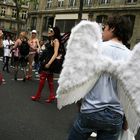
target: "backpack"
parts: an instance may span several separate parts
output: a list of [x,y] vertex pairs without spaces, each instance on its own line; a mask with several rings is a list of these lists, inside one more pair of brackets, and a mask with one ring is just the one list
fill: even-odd
[[24,57],[28,55],[30,50],[30,47],[27,41],[28,40],[23,40],[19,48],[20,55]]

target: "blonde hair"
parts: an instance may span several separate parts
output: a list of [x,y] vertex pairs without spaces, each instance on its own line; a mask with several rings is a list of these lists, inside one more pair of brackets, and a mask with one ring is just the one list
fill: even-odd
[[26,37],[27,37],[27,33],[26,32],[22,32],[19,34],[19,38],[22,39]]

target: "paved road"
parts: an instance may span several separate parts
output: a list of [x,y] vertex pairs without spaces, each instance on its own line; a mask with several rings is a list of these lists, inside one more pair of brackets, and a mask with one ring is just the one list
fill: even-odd
[[[0,86],[0,140],[66,140],[67,137],[73,121],[75,118],[77,113],[77,109],[76,105],[71,105],[66,107],[61,110],[59,110],[58,111],[56,102],[54,102],[50,104],[45,103],[45,99],[47,98],[48,94],[47,86],[47,82],[46,80],[46,85],[43,90],[41,100],[38,102],[34,102],[30,100],[30,96],[34,95],[37,89],[38,82],[38,78],[34,77],[34,80],[30,81],[26,81],[25,83],[22,81],[14,81],[13,78],[13,71],[11,67],[11,71],[10,74],[5,72],[3,72],[5,80],[6,80],[6,84]],[[55,81],[55,90],[57,87],[57,78],[53,81]],[[19,80],[20,78],[21,72],[19,75]],[[0,63],[0,67],[1,69],[1,65]],[[94,140],[93,138],[90,140]]]
[[[75,105],[71,105],[63,108],[62,110],[58,110],[56,102],[54,102],[50,104],[45,103],[45,99],[48,97],[47,82],[43,90],[41,100],[38,102],[34,102],[30,100],[30,96],[35,94],[34,93],[36,92],[38,83],[38,78],[34,77],[34,80],[30,81],[26,81],[25,83],[21,81],[14,81],[13,78],[13,72],[11,68],[11,73],[9,74],[5,72],[4,71],[4,75],[6,82],[6,84],[0,86],[0,140],[66,140],[67,137],[73,121],[75,119],[77,112],[77,108]],[[57,77],[55,80],[55,90],[57,87]],[[136,140],[140,140],[140,135],[138,135]],[[88,140],[95,140],[95,138],[91,138]],[[0,67],[1,69],[1,65],[0,63]]]

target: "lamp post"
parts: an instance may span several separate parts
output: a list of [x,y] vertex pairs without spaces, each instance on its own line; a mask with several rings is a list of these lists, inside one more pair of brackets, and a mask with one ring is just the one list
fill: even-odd
[[80,22],[82,18],[83,8],[83,0],[80,0],[80,2],[78,14],[78,22]]

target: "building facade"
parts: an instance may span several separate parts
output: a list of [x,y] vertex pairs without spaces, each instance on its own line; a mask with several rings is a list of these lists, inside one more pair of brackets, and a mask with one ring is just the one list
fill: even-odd
[[20,23],[20,31],[26,31],[27,27],[26,25],[27,21],[27,16],[29,7],[29,3],[25,3],[23,6],[22,4],[19,15],[19,20],[17,20],[17,14],[16,7],[15,3],[11,0],[0,0],[0,28],[4,33],[4,35],[9,34],[14,37],[17,35],[17,23],[20,22],[19,25]]
[[[78,20],[78,16],[81,11],[79,11],[80,4],[80,0],[38,0],[38,2],[36,5],[32,5],[30,6],[29,15],[28,26],[28,30],[36,29],[38,32],[39,38],[45,38],[49,26],[53,26],[57,25],[60,29],[62,33],[70,31],[73,26],[77,24]],[[140,0],[83,0],[83,4],[82,19],[94,21],[96,21],[99,23],[101,23],[109,17],[109,16],[114,15],[121,15],[126,16],[131,20],[133,25],[132,36],[131,41],[130,41],[132,46],[136,43],[140,41],[140,23],[139,25],[140,19]]]

